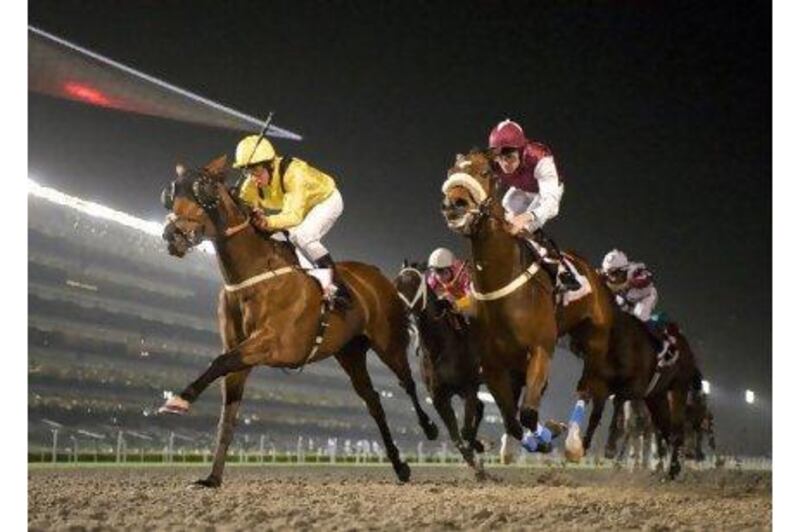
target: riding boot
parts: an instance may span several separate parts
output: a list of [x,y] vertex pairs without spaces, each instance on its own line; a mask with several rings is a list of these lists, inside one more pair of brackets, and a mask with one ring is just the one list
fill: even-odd
[[545,235],[543,231],[539,229],[534,234],[535,241],[546,250],[546,254],[541,257],[541,265],[547,272],[554,281],[557,286],[561,286],[568,291],[572,291],[580,289],[581,285],[575,277],[571,269],[565,262],[561,254],[559,249],[553,240]]
[[352,303],[352,296],[347,285],[343,282],[336,266],[329,252],[328,253],[316,260],[316,266],[323,268],[330,269],[333,273],[333,282],[336,287],[336,290],[334,298],[334,306],[338,305],[343,309],[350,307]]

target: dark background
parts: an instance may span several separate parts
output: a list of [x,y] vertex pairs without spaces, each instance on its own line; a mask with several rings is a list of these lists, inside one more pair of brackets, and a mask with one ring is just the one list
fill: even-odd
[[[441,181],[457,152],[484,145],[491,126],[508,116],[521,123],[530,137],[550,144],[566,184],[560,215],[546,227],[559,243],[598,264],[607,250],[616,246],[654,270],[662,307],[683,326],[698,354],[719,410],[730,409],[729,429],[736,431],[745,388],[756,390],[760,415],[769,421],[747,435],[768,452],[771,440],[771,14],[768,2],[616,2],[612,4],[505,2],[191,2],[65,1],[30,1],[30,24],[150,74],[250,114],[262,116],[275,109],[277,124],[304,135],[304,142],[276,141],[277,150],[303,158],[336,177],[345,198],[345,213],[327,240],[335,257],[368,260],[393,275],[404,257],[421,259],[440,244],[465,252],[465,242],[447,230],[438,211]],[[104,110],[30,94],[29,107],[29,173],[40,183],[150,219],[163,219],[157,196],[179,158],[198,165],[225,151],[231,155],[241,134]]]

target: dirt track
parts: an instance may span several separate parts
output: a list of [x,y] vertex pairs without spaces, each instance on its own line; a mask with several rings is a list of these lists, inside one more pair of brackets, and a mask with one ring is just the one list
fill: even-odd
[[222,490],[186,490],[185,485],[208,471],[205,467],[56,469],[36,468],[29,471],[29,527],[33,530],[69,529],[248,530],[322,529],[327,530],[379,529],[617,529],[710,529],[731,530],[771,528],[771,473],[712,471],[689,471],[674,483],[663,483],[651,475],[611,471],[511,468],[489,470],[498,481],[477,484],[463,467],[412,467],[412,482],[398,486],[389,467],[230,467]]

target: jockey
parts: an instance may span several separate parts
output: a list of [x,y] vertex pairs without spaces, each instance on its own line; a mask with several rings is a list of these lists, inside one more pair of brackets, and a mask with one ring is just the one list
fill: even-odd
[[431,253],[428,261],[429,273],[426,277],[428,285],[440,300],[447,300],[458,313],[469,315],[473,314],[474,307],[471,292],[471,282],[469,269],[464,261],[458,260],[450,250],[445,248],[438,248]]
[[633,315],[644,322],[649,332],[656,338],[664,342],[664,348],[659,354],[659,360],[663,359],[675,347],[677,341],[669,332],[663,321],[654,312],[658,299],[658,293],[653,283],[653,275],[643,263],[631,263],[624,252],[614,249],[604,256],[601,273],[606,283],[614,294],[616,302],[625,311]]
[[495,175],[509,188],[502,201],[513,235],[527,232],[527,238],[539,255],[544,268],[559,286],[571,291],[581,288],[570,267],[565,264],[562,256],[554,242],[543,233],[542,226],[557,215],[564,188],[556,168],[553,155],[546,145],[527,139],[521,125],[508,119],[499,123],[489,134],[489,148],[493,151]]
[[[351,299],[346,286],[342,283],[331,255],[321,242],[322,237],[330,230],[343,211],[343,200],[332,177],[314,168],[301,159],[278,156],[270,141],[258,135],[251,135],[241,140],[237,146],[234,168],[241,168],[245,178],[239,189],[239,198],[253,210],[253,225],[264,231],[287,231],[289,240],[315,267],[331,269],[336,287],[336,299],[346,304]],[[275,212],[269,215],[266,211]]]

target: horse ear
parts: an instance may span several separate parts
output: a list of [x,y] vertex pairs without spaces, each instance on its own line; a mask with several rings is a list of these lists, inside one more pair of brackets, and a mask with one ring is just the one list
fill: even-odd
[[175,168],[176,176],[178,177],[182,177],[186,174],[187,170],[187,165],[182,162],[177,162]]
[[407,268],[409,265],[408,259],[404,258],[402,264],[402,268]]
[[222,155],[205,165],[204,170],[211,176],[223,182],[225,178],[225,171],[227,168],[227,155]]

